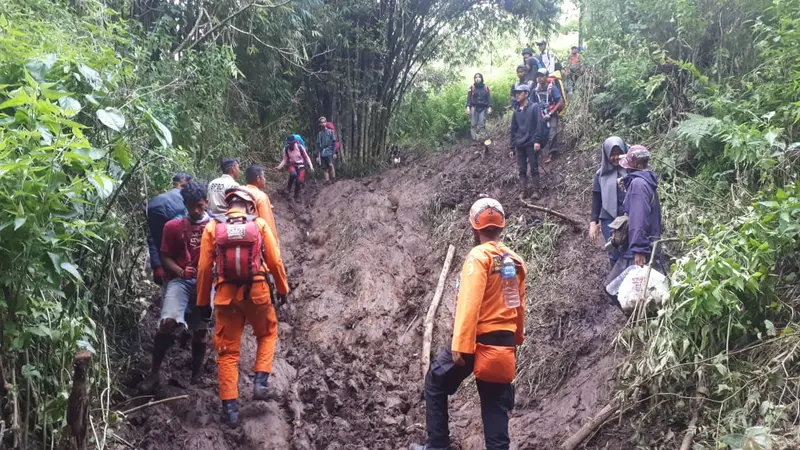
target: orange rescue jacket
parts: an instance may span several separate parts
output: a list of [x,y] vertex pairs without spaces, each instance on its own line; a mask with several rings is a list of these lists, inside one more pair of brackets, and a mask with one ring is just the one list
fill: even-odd
[[[510,331],[514,333],[516,345],[522,345],[524,337],[526,268],[523,260],[501,242],[488,242],[475,247],[470,251],[463,265],[459,284],[451,351],[462,353],[475,354],[477,336],[496,331]],[[502,258],[506,252],[517,262],[517,276],[521,303],[519,307],[511,309],[506,307],[503,299],[501,275],[500,273]]]
[[251,194],[256,202],[256,215],[266,221],[270,228],[277,242],[279,242],[278,234],[272,209],[272,206],[268,195],[256,186],[248,184],[246,188]]
[[[226,280],[219,277],[215,280],[213,268],[215,257],[215,229],[218,222],[212,219],[203,231],[200,253],[197,271],[197,306],[209,306],[212,285],[217,285],[214,301],[215,306],[231,304],[232,300],[243,297],[246,286],[239,286],[232,284],[219,284]],[[264,273],[269,272],[273,276],[277,292],[282,295],[288,294],[289,290],[285,268],[282,261],[277,241],[266,221],[258,217],[254,221],[260,228],[265,251]],[[270,301],[269,287],[264,276],[256,276],[250,292],[250,297],[254,304],[262,304]],[[228,214],[235,217],[244,216],[243,212],[233,212]]]

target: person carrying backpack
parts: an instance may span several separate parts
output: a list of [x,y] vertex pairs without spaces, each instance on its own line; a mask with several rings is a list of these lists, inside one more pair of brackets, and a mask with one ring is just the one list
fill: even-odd
[[[326,127],[333,132],[336,139],[335,146],[335,151],[336,155],[338,155],[340,151],[340,140],[338,134],[337,129],[334,123],[326,120]],[[305,146],[304,142],[303,145]]]
[[543,113],[543,117],[548,125],[548,138],[547,143],[544,148],[544,153],[548,155],[543,164],[549,164],[558,155],[558,142],[559,114],[564,108],[566,104],[560,85],[560,80],[548,78],[548,70],[539,68],[535,93],[538,102]]
[[527,85],[532,89],[534,85],[533,81],[526,80],[527,74],[527,67],[524,65],[519,65],[516,69],[516,73],[518,77],[518,81],[512,84],[510,90],[510,103],[507,109],[511,109],[512,111],[519,106],[516,100],[516,95],[515,95],[518,86],[523,84]]
[[147,239],[150,264],[153,274],[153,281],[161,287],[162,299],[164,296],[167,284],[164,280],[165,273],[160,256],[160,251],[164,226],[169,220],[184,215],[186,211],[183,199],[180,193],[183,186],[192,180],[192,176],[183,172],[178,172],[172,178],[172,189],[159,195],[148,201],[145,210],[148,233]]
[[536,84],[536,78],[537,70],[542,67],[541,61],[538,57],[534,56],[534,51],[530,48],[525,48],[522,52],[523,61],[523,65],[526,69],[526,75],[523,81],[530,82],[532,86]]
[[253,400],[266,400],[273,397],[268,381],[272,368],[278,332],[278,324],[267,276],[272,275],[276,284],[278,306],[284,302],[289,291],[286,273],[277,241],[266,221],[254,215],[257,203],[246,189],[236,187],[226,191],[227,210],[225,215],[214,217],[203,231],[197,274],[197,304],[210,314],[211,292],[215,286],[214,311],[216,325],[214,343],[217,354],[219,385],[219,395],[222,402],[222,421],[233,428],[239,425],[238,391],[239,357],[241,338],[245,322],[250,323],[257,342],[254,372]]
[[318,122],[320,131],[317,136],[317,149],[319,152],[319,163],[324,172],[324,178],[326,182],[331,180],[335,181],[336,176],[335,171],[334,161],[337,155],[336,148],[337,139],[333,130],[327,127],[327,119],[324,117],[320,117]]
[[471,118],[471,127],[470,129],[472,140],[477,141],[480,133],[481,136],[485,135],[486,129],[486,120],[487,114],[491,114],[492,110],[491,105],[491,95],[488,87],[484,82],[483,75],[477,72],[474,76],[474,83],[471,87],[467,95],[466,106],[466,112]]
[[[514,406],[514,388],[512,382],[516,375],[516,347],[524,342],[526,268],[523,259],[501,242],[500,237],[506,223],[504,210],[499,202],[490,198],[481,198],[470,208],[469,219],[476,245],[466,257],[457,286],[457,295],[452,340],[448,348],[442,348],[431,362],[425,377],[424,392],[426,407],[426,429],[428,439],[426,445],[412,445],[411,450],[445,450],[450,448],[450,439],[448,413],[448,400],[471,374],[475,375],[479,395],[486,450],[506,450],[510,448],[509,415]],[[507,264],[513,269],[512,273],[506,272]]]
[[205,211],[207,205],[206,188],[203,184],[191,181],[184,185],[180,192],[185,207],[188,212],[186,216],[170,220],[164,226],[160,249],[161,261],[163,265],[166,284],[157,331],[154,340],[150,375],[137,386],[141,394],[152,394],[160,383],[160,369],[165,355],[174,342],[174,332],[180,328],[188,329],[192,334],[192,384],[199,380],[205,356],[208,323],[196,306],[196,269],[200,254],[201,234],[211,218]]
[[299,202],[301,190],[304,185],[306,168],[313,172],[314,170],[313,165],[302,140],[298,135],[290,135],[286,140],[283,152],[283,158],[281,162],[275,169],[280,170],[284,167],[288,166],[289,177],[286,189],[287,195],[291,194],[292,187],[294,184],[294,200]]

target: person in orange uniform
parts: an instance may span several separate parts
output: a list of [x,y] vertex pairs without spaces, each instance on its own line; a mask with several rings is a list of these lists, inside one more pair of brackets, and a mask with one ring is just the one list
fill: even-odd
[[215,285],[214,308],[216,325],[214,344],[217,354],[219,385],[219,394],[222,401],[222,421],[232,427],[239,426],[238,409],[238,366],[241,336],[246,321],[250,323],[257,341],[253,399],[266,400],[272,396],[267,382],[272,368],[278,329],[277,318],[266,279],[268,274],[272,274],[276,283],[277,301],[282,304],[289,290],[286,274],[277,242],[268,224],[261,218],[252,216],[256,209],[256,202],[246,188],[234,187],[226,191],[227,212],[225,216],[216,216],[203,231],[197,277],[198,293],[197,304],[210,314],[211,289]]
[[[425,445],[412,445],[411,450],[444,450],[450,448],[448,417],[448,397],[454,394],[460,385],[471,373],[475,374],[480,399],[486,450],[508,450],[510,443],[508,428],[509,414],[514,405],[514,389],[512,383],[515,376],[516,346],[523,343],[525,312],[525,286],[526,270],[523,260],[500,241],[500,235],[505,225],[505,215],[501,204],[494,199],[481,198],[470,209],[470,222],[473,229],[476,245],[469,253],[463,265],[459,284],[451,349],[441,349],[430,365],[425,380],[426,413],[428,441]],[[500,270],[503,258],[507,255],[515,261],[520,305],[513,308],[506,307]]]
[[256,204],[256,208],[255,215],[265,220],[269,226],[276,240],[279,242],[277,230],[270,200],[268,196],[264,191],[266,184],[266,180],[263,166],[253,165],[247,168],[245,174],[247,183],[246,188],[251,194]]

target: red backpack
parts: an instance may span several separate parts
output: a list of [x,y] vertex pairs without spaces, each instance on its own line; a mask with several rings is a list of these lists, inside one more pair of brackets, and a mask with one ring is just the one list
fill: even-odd
[[335,152],[338,153],[340,148],[340,143],[337,131],[335,126],[333,122],[328,121],[327,123],[326,121],[326,128],[332,131],[333,131],[335,138],[336,136],[335,147]]
[[256,276],[260,275],[266,278],[267,274],[263,271],[264,253],[264,246],[260,229],[255,220],[256,216],[243,216],[241,217],[226,217],[224,222],[217,222],[215,229],[215,236],[216,270],[217,276],[225,278],[223,283],[230,283],[238,285],[250,285]]

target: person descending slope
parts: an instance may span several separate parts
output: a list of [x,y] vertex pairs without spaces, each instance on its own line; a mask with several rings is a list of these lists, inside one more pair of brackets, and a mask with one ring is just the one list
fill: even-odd
[[240,174],[240,169],[238,160],[231,158],[224,158],[221,163],[221,176],[211,181],[208,186],[208,204],[210,214],[215,216],[225,214],[226,210],[225,195],[226,190],[230,188],[240,186],[236,180]]
[[567,106],[556,78],[548,79],[548,72],[544,69],[539,69],[535,91],[536,98],[542,110],[543,116],[547,123],[548,135],[547,143],[545,147],[545,152],[548,158],[543,162],[546,164],[550,163],[558,154],[558,143],[559,113]]
[[448,398],[456,392],[462,382],[471,374],[475,374],[480,400],[486,450],[509,450],[510,440],[508,429],[509,414],[514,405],[514,389],[511,381],[515,378],[516,345],[522,345],[524,336],[526,267],[522,259],[498,239],[505,225],[505,216],[502,206],[495,199],[484,198],[475,202],[470,211],[469,221],[473,230],[476,245],[466,257],[459,282],[452,342],[449,349],[442,349],[430,364],[425,380],[426,415],[428,442],[424,445],[412,445],[411,450],[449,450]]
[[336,157],[336,145],[337,139],[334,131],[327,127],[327,119],[324,117],[319,117],[319,130],[316,143],[319,156],[320,167],[324,170],[324,178],[327,183],[330,180],[335,181],[336,178],[334,161]]
[[547,48],[547,42],[544,39],[536,43],[540,53],[539,58],[540,64],[541,62],[540,68],[546,69],[549,74],[555,73],[556,69],[557,59],[555,55],[551,50]]
[[277,241],[268,224],[262,218],[252,216],[256,208],[256,202],[245,188],[230,188],[225,195],[228,208],[225,215],[216,217],[204,228],[198,267],[198,306],[209,307],[211,300],[211,289],[215,285],[214,308],[216,325],[214,344],[217,354],[219,393],[222,404],[222,421],[232,427],[239,426],[238,407],[238,367],[241,337],[245,323],[249,321],[257,341],[253,398],[257,400],[266,400],[272,396],[268,382],[272,368],[277,338],[278,324],[267,280],[268,273],[273,276],[278,294],[276,301],[280,304],[284,302],[289,290],[285,268],[282,261]]
[[172,219],[164,225],[160,252],[166,285],[157,332],[154,338],[151,373],[139,386],[139,391],[144,394],[153,392],[160,383],[160,368],[166,353],[174,341],[173,332],[182,327],[192,332],[192,383],[198,382],[205,356],[208,322],[196,306],[196,279],[202,231],[209,222],[209,217],[205,210],[207,206],[205,185],[190,180],[181,190],[180,194],[188,214],[184,217]]
[[510,103],[507,109],[515,110],[519,106],[516,100],[516,96],[517,86],[524,84],[528,85],[531,90],[534,86],[534,82],[526,79],[527,75],[527,68],[523,65],[519,65],[516,69],[516,73],[518,77],[517,81],[511,85],[510,92]]
[[[594,176],[590,227],[589,228],[589,237],[591,241],[595,242],[600,231],[606,242],[611,238],[611,230],[610,225],[612,221],[623,214],[623,204],[625,193],[617,181],[626,175],[626,171],[620,164],[620,158],[624,156],[627,151],[627,147],[623,140],[615,135],[606,139],[603,144],[601,154],[601,163],[600,167]],[[610,261],[613,266],[619,256],[618,249],[609,245],[608,249]]]
[[474,76],[474,83],[470,88],[467,94],[466,105],[466,113],[471,117],[471,127],[470,129],[472,141],[476,141],[486,133],[486,124],[487,114],[491,114],[492,110],[491,94],[488,87],[484,82],[483,74],[477,73]]
[[306,167],[313,172],[314,170],[313,165],[301,138],[297,135],[290,135],[286,140],[283,152],[283,158],[281,162],[276,168],[277,171],[288,165],[289,178],[287,185],[287,195],[291,193],[292,187],[294,184],[294,200],[299,201],[302,188],[305,182],[305,177]]
[[184,215],[186,211],[183,198],[180,194],[182,187],[192,179],[192,175],[182,172],[174,174],[172,181],[172,189],[155,197],[148,202],[146,208],[146,219],[149,233],[147,239],[151,268],[153,272],[153,281],[161,287],[163,297],[166,289],[165,274],[160,255],[163,229],[165,224],[172,219]]
[[[538,199],[540,187],[538,158],[541,148],[547,139],[547,130],[544,124],[541,111],[538,104],[529,100],[530,88],[527,84],[518,84],[515,91],[516,100],[518,105],[514,110],[510,130],[510,144],[516,153],[518,170],[524,196],[534,196]],[[531,187],[528,183],[528,169],[529,165],[532,179]]]
[[536,82],[536,78],[537,70],[542,67],[541,62],[538,57],[534,56],[534,51],[530,48],[525,48],[522,52],[523,61],[523,65],[526,69],[526,74],[524,80],[530,82],[533,86]]
[[244,187],[250,192],[255,202],[256,206],[255,216],[262,218],[269,226],[277,241],[279,240],[273,212],[273,207],[268,195],[264,191],[266,184],[266,180],[263,166],[253,165],[247,168],[245,172],[245,177],[248,184]]

